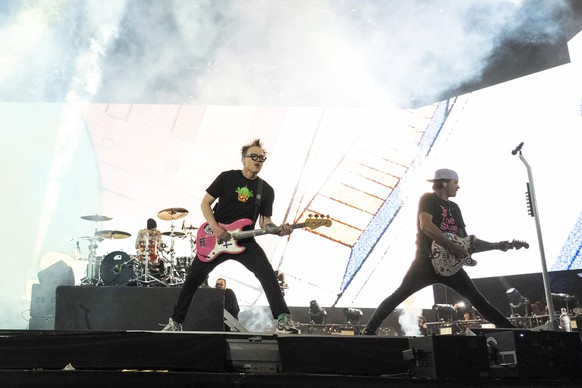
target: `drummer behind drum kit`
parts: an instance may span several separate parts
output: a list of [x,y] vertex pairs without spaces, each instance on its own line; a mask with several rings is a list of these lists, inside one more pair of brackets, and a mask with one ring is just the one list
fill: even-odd
[[[185,222],[181,223],[183,232],[175,230],[174,221],[186,217],[189,212],[183,208],[168,208],[157,213],[158,218],[165,221],[171,221],[170,231],[160,233],[164,237],[170,237],[169,245],[145,242],[139,245],[138,251],[134,256],[122,251],[114,251],[103,257],[97,255],[98,244],[105,239],[122,239],[129,238],[131,234],[123,231],[113,230],[99,230],[97,222],[110,221],[112,217],[100,215],[93,215],[81,216],[82,219],[95,222],[95,231],[93,236],[88,236],[73,238],[71,240],[89,240],[86,275],[81,281],[81,285],[98,285],[111,286],[126,285],[149,286],[179,286],[184,282],[187,268],[190,264],[195,253],[195,239],[192,232],[198,228],[190,226],[185,226]],[[175,241],[177,239],[189,239],[191,256],[187,257],[176,257]],[[77,241],[77,259],[83,259],[80,253],[79,242]]]

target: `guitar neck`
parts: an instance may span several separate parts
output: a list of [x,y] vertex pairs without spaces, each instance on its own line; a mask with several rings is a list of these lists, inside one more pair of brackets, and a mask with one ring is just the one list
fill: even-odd
[[471,253],[475,253],[488,251],[493,250],[507,250],[507,243],[494,243],[484,242],[482,241],[478,243],[476,242],[472,245],[470,249]]
[[[267,228],[251,230],[238,232],[231,234],[231,236],[234,240],[238,240],[268,234],[278,234],[281,230],[280,226],[272,229]],[[293,229],[305,227],[306,223],[300,223],[291,225]]]

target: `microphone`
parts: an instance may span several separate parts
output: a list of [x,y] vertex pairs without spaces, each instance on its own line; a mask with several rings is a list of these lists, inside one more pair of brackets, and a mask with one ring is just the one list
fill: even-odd
[[521,149],[524,144],[524,142],[521,142],[515,149],[511,151],[512,156],[513,155],[516,155]]

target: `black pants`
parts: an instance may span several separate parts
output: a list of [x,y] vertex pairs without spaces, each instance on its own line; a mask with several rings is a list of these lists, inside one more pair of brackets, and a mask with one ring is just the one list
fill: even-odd
[[181,289],[172,317],[174,321],[180,323],[184,322],[190,306],[192,298],[199,287],[204,281],[210,272],[218,265],[228,260],[235,260],[239,262],[255,275],[261,284],[270,306],[274,318],[277,318],[280,313],[290,313],[289,309],[284,299],[275,273],[262,248],[254,241],[248,241],[243,244],[239,242],[238,244],[247,248],[241,253],[234,255],[224,253],[220,255],[211,262],[204,262],[195,257],[187,272],[185,281]]
[[430,285],[441,283],[453,289],[469,301],[479,312],[486,320],[501,328],[510,328],[514,327],[509,320],[486,299],[478,290],[475,285],[466,272],[462,269],[454,275],[446,277],[435,273],[429,257],[417,257],[413,262],[403,279],[399,287],[388,297],[382,301],[370,319],[366,327],[370,331],[375,332],[385,319],[393,310],[410,296],[416,292]]

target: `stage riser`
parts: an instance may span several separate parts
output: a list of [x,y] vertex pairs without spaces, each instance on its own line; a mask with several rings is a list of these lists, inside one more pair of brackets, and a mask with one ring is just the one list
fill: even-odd
[[4,334],[0,339],[0,369],[63,369],[69,364],[77,370],[121,370],[126,369],[222,372],[226,372],[226,347],[223,335],[219,333],[210,333],[200,334],[196,333],[126,332],[28,332],[24,334]]
[[[171,333],[159,332],[100,332],[20,331],[0,334],[0,369],[24,370],[39,369],[61,369],[70,364],[78,370],[123,370],[127,369],[272,374],[281,373],[291,375],[413,376],[418,378],[439,380],[453,379],[490,380],[508,378],[511,382],[517,379],[542,380],[581,380],[580,338],[574,333],[537,332],[515,333],[505,331],[472,337],[451,336],[407,337],[343,336],[274,335],[245,333],[191,332]],[[519,373],[511,375],[501,375],[485,342],[493,335],[498,340],[497,351],[507,354],[514,346],[517,364],[512,367]],[[409,354],[415,354],[416,359],[404,360]]]

